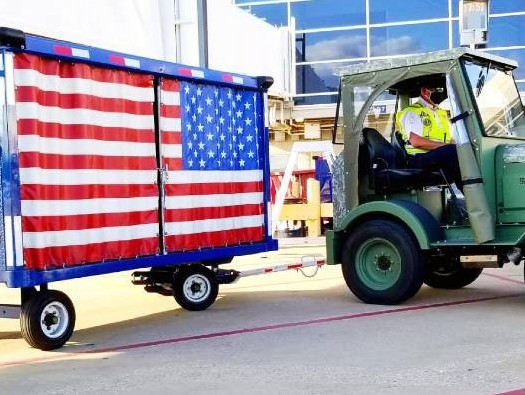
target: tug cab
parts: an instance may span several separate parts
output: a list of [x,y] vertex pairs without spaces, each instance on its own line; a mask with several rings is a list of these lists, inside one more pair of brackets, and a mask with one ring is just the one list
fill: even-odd
[[[345,281],[353,293],[364,302],[380,304],[398,304],[412,297],[424,283],[435,288],[460,288],[474,282],[485,267],[500,267],[509,262],[520,264],[525,241],[525,120],[523,106],[511,72],[518,66],[514,61],[471,49],[461,48],[396,59],[376,61],[348,67],[341,72],[340,108],[343,114],[338,128],[334,130],[334,141],[344,143],[344,149],[334,162],[333,186],[334,212],[334,230],[327,234],[328,263],[341,264]],[[451,129],[457,153],[463,186],[463,194],[448,182],[442,171],[428,171],[410,167],[405,142],[396,127],[395,115],[419,97],[420,86],[445,87],[448,98],[443,105],[450,113]]]

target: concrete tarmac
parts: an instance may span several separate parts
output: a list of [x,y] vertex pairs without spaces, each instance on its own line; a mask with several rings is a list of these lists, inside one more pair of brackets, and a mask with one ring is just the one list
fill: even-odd
[[[0,394],[184,394],[384,394],[498,394],[525,388],[525,290],[523,286],[523,267],[507,266],[502,269],[487,269],[475,283],[463,289],[450,291],[433,289],[424,286],[414,298],[399,306],[364,305],[352,295],[344,283],[339,266],[323,266],[312,279],[293,271],[244,278],[234,284],[221,286],[218,300],[205,312],[189,312],[181,309],[171,297],[145,293],[141,287],[130,285],[130,272],[117,273],[51,284],[50,288],[65,291],[74,302],[77,314],[77,325],[71,341],[59,351],[47,352],[31,349],[21,337],[18,320],[0,320]],[[240,270],[298,261],[303,256],[324,255],[323,239],[283,242],[279,251],[235,259],[230,266]],[[0,302],[17,303],[20,292],[1,286]],[[304,269],[306,275],[313,274],[314,268]]]

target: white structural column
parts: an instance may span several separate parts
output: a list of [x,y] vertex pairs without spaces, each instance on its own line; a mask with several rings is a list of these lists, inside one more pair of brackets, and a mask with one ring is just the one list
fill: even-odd
[[162,57],[166,60],[178,63],[179,59],[178,49],[180,45],[180,34],[177,22],[179,0],[158,0],[159,4],[159,14],[161,34],[162,46],[164,56]]

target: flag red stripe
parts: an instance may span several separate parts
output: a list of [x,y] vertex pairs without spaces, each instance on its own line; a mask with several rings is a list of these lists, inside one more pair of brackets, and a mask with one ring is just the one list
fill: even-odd
[[161,137],[162,135],[162,143],[165,144],[181,144],[181,133],[179,132],[162,132]]
[[166,248],[168,252],[183,251],[202,248],[208,248],[219,246],[229,246],[252,242],[259,241],[264,239],[264,227],[260,227],[244,228],[225,231],[208,232],[204,232],[196,234],[180,235],[167,236],[165,239]]
[[38,167],[44,169],[61,169],[65,170],[72,169],[85,169],[140,170],[152,170],[156,169],[156,161],[155,157],[135,157],[113,156],[87,155],[71,155],[47,154],[36,152],[21,152],[19,155],[20,166],[23,168],[30,167]]
[[220,207],[204,207],[188,209],[173,209],[165,210],[165,220],[167,223],[172,222],[176,222],[191,221],[209,219],[231,218],[235,217],[255,215],[259,215],[263,213],[263,204],[251,204],[249,205],[228,206]]
[[157,185],[150,184],[140,185],[142,184],[124,185],[120,184],[116,185],[107,185],[99,184],[93,185],[89,184],[73,185],[53,185],[31,184],[23,184],[21,187],[21,200],[73,200],[103,198],[120,198],[149,197],[158,196],[158,189]]
[[[158,222],[158,210],[136,212],[75,215],[45,216],[24,216],[22,220],[25,232],[39,232],[69,230],[89,229],[98,228],[120,226],[125,223],[128,226]],[[197,220],[210,219],[228,218],[253,215],[260,215],[263,211],[263,204],[219,207],[165,210],[165,220],[167,223],[172,222],[193,221]]]
[[163,91],[172,92],[179,92],[179,82],[178,80],[168,79],[162,79],[161,83],[162,89]]
[[155,137],[153,129],[131,129],[120,127],[106,127],[83,124],[65,124],[42,122],[36,119],[20,119],[18,122],[18,135],[30,135],[37,134],[42,137],[49,138],[78,139],[89,139],[111,141],[121,141],[134,142],[155,143]]
[[74,230],[89,229],[121,226],[124,224],[128,226],[152,223],[158,223],[158,210],[152,210],[150,211],[144,211],[120,213],[114,213],[75,215],[43,216],[24,216],[22,219],[22,224],[25,232],[46,232],[51,231]]
[[136,73],[130,73],[126,71],[105,69],[81,63],[59,62],[55,60],[28,54],[17,54],[14,59],[14,65],[16,69],[27,69],[34,70],[46,75],[58,76],[61,78],[76,78],[111,83],[129,85],[137,87],[153,87],[153,77],[149,75]]
[[169,184],[165,186],[167,196],[199,195],[216,194],[229,194],[242,193],[263,192],[263,182],[250,182],[224,183],[218,182],[216,183],[194,184]]
[[180,170],[182,167],[182,158],[167,158],[165,157],[162,164],[167,165],[167,169],[171,171],[178,170]]
[[[106,98],[82,94],[67,94],[54,91],[44,91],[35,87],[27,86],[19,86],[16,91],[16,98],[17,102],[33,102],[48,107],[57,107],[65,109],[88,109],[98,111],[133,114],[136,115],[149,115],[153,116],[153,104],[150,102],[144,102],[128,100],[121,98]],[[175,110],[170,109],[170,113],[175,113]]]
[[160,110],[160,114],[162,117],[173,118],[179,118],[181,117],[180,106],[174,105],[162,105]]
[[134,258],[138,255],[142,256],[153,255],[159,253],[159,245],[157,237],[142,239],[115,241],[82,245],[75,245],[60,247],[34,248],[24,248],[24,257],[27,269],[39,269],[78,265],[90,262],[97,262],[107,260],[115,260],[115,268],[119,267],[117,259]]

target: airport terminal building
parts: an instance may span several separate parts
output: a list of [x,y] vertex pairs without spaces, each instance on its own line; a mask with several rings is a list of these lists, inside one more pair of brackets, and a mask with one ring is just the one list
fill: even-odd
[[[407,55],[458,47],[460,43],[459,24],[460,0],[411,0],[401,1],[379,0],[234,0],[237,6],[273,25],[286,27],[295,42],[295,54],[291,60],[295,84],[292,88],[291,128],[285,131],[294,139],[302,139],[304,135],[304,120],[320,124],[323,138],[327,138],[333,118],[338,87],[337,71],[342,67],[356,63],[379,59],[399,57]],[[491,0],[489,6],[488,38],[486,50],[498,55],[516,60],[521,65],[525,65],[525,2],[521,0]],[[517,70],[515,75],[520,91],[525,93],[525,66]]]

